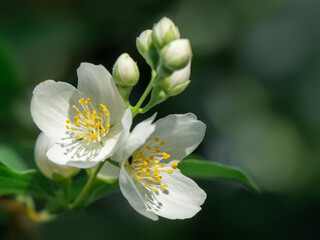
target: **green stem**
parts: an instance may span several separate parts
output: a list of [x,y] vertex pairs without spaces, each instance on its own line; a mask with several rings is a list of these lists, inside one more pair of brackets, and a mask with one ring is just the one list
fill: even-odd
[[90,192],[92,187],[93,186],[97,175],[101,169],[104,163],[105,162],[100,162],[97,166],[94,172],[93,172],[85,186],[79,195],[74,202],[71,208],[71,209],[75,209],[75,208],[79,207],[80,204],[86,199]]
[[152,89],[157,77],[157,75],[156,71],[153,71],[152,73],[152,77],[147,87],[139,100],[136,105],[132,108],[132,112],[133,118],[140,112],[140,108],[142,104]]

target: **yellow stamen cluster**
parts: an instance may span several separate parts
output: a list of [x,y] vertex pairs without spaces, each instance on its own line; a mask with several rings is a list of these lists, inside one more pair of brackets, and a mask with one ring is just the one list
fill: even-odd
[[65,121],[67,122],[66,128],[71,131],[72,135],[79,139],[85,140],[86,144],[88,144],[91,142],[101,142],[101,139],[106,135],[110,128],[110,114],[107,108],[104,104],[100,104],[100,106],[93,106],[90,98],[85,99],[81,98],[78,102],[81,107],[78,108],[76,105],[71,106],[76,112],[73,122],[72,123],[69,119]]
[[[170,159],[168,158],[172,157],[168,153],[161,151],[160,147],[165,145],[166,143],[163,141],[160,142],[159,138],[155,138],[145,146],[134,152],[132,156],[130,157],[128,162],[130,167],[134,174],[136,174],[136,179],[140,181],[146,188],[150,188],[153,192],[157,192],[159,190],[164,190],[169,186],[166,184],[162,184],[162,174],[172,174],[173,170],[177,169],[178,163],[174,162],[171,166],[165,163],[161,163],[162,160]],[[166,170],[169,166],[173,169]]]

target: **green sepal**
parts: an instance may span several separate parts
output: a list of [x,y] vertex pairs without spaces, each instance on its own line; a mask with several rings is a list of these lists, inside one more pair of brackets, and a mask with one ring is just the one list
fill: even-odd
[[185,83],[178,86],[170,90],[166,91],[169,97],[170,96],[175,96],[183,92],[187,87],[191,81],[190,80],[186,82]]
[[160,40],[159,36],[157,36],[155,29],[156,24],[155,23],[152,32],[152,41],[155,47],[159,50],[163,48],[163,47],[169,43],[174,40],[179,39],[180,36],[176,37],[175,38],[174,31],[172,30],[172,26],[171,25],[169,29],[166,33],[162,41]]
[[152,70],[156,70],[157,67],[159,62],[159,57],[158,53],[155,49],[151,49],[147,51],[143,57],[144,57],[147,63],[151,68]]
[[131,106],[129,98],[131,91],[133,87],[127,86],[122,86],[118,85],[117,88],[118,86],[118,90],[124,101],[127,106]]
[[189,58],[187,62],[184,58],[185,57],[177,57],[179,58],[175,58],[175,59],[168,62],[165,62],[163,59],[163,64],[170,70],[172,71],[176,71],[181,69],[185,67],[188,64]]

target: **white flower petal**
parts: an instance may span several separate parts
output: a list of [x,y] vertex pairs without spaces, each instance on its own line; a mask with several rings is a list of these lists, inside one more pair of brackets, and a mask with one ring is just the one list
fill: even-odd
[[155,130],[155,125],[151,123],[153,122],[156,116],[156,112],[154,115],[138,124],[136,126],[128,138],[125,147],[123,157],[124,160],[128,158],[133,152],[145,143],[149,137]]
[[75,116],[72,107],[72,105],[76,103],[79,98],[78,94],[78,90],[71,85],[67,83],[61,82],[56,82],[52,80],[49,80],[44,82],[37,85],[33,92],[33,96],[31,102],[31,114],[33,119],[36,124],[45,135],[54,141],[58,140],[66,136],[66,120],[71,119]]
[[81,168],[89,168],[94,166],[105,159],[108,154],[109,149],[101,148],[100,143],[95,143],[91,142],[88,146],[84,141],[65,141],[62,143],[57,143],[50,148],[47,153],[47,156],[49,160],[57,164],[71,166]]
[[103,166],[101,170],[99,172],[97,176],[99,178],[107,180],[118,179],[119,177],[120,172],[120,168],[116,166],[115,166],[107,161],[106,161]]
[[130,177],[128,175],[123,165],[122,166],[120,171],[119,182],[120,188],[122,193],[132,207],[140,214],[153,220],[158,220],[158,218],[154,213],[147,211],[147,209],[143,199],[140,195],[139,191],[137,190],[135,185],[132,181]]
[[49,159],[45,156],[47,151],[53,144],[45,135],[44,133],[40,133],[37,139],[35,146],[35,153],[34,151],[35,159],[36,163],[41,172],[47,177],[52,179],[55,172],[65,177],[69,177],[74,174],[77,170],[76,168],[71,167],[62,165],[58,165],[48,160]]
[[170,115],[155,122],[156,129],[150,137],[151,140],[155,138],[159,138],[160,140],[165,142],[165,146],[161,146],[161,150],[171,155],[170,160],[181,160],[190,154],[200,144],[203,139],[205,132],[206,127],[204,123],[198,120],[195,115],[191,113],[181,114]]
[[173,174],[163,174],[161,184],[167,184],[168,186],[165,190],[155,193],[150,190],[148,194],[144,193],[144,197],[146,202],[152,207],[152,212],[160,216],[170,219],[185,219],[193,217],[197,213],[201,210],[201,206],[204,202],[206,198],[206,194],[194,181],[187,177],[181,174],[179,170],[175,170]]
[[[129,134],[130,128],[132,124],[132,113],[130,108],[128,108],[125,112],[123,116],[121,121],[121,125],[122,129],[118,140],[114,150],[113,151],[110,158],[115,161],[120,162],[122,158],[123,153],[124,145],[125,144]],[[115,125],[114,128],[118,128],[119,127]]]
[[101,146],[101,142],[91,142],[87,145],[84,140],[76,141],[73,139],[67,138],[51,147],[47,153],[47,157],[52,161],[58,164],[72,166],[80,168],[89,168],[95,166],[98,162],[103,161],[112,155],[113,155],[119,145],[123,145],[130,128],[132,119],[131,116],[131,111],[129,107],[123,114],[121,122],[120,121],[110,128],[106,138]]
[[126,108],[127,108],[121,96],[120,95],[112,77],[108,71],[101,65],[96,65],[88,63],[81,63],[81,64],[77,71],[78,77],[78,88],[82,98],[91,98],[93,104],[96,105],[105,104],[110,112],[111,121],[111,125],[118,121],[121,117]]

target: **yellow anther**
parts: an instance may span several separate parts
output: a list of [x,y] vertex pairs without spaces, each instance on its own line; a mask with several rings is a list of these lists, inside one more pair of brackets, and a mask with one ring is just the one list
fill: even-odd
[[150,176],[150,173],[148,172],[145,174],[148,176]]
[[81,125],[80,121],[79,123],[78,121],[77,124],[80,128]]
[[73,108],[76,109],[77,109],[76,105],[73,105]]
[[163,141],[159,143],[161,144],[160,145],[164,146],[165,144],[165,142]]
[[159,138],[154,138],[154,141],[157,142],[159,141]]
[[160,187],[161,190],[165,190],[165,187],[161,186],[163,187]]
[[144,173],[148,170],[147,169],[143,167],[142,169],[141,167],[141,172]]
[[86,101],[89,102],[92,100],[89,98],[88,97]]
[[153,156],[149,156],[149,159],[152,160],[155,158]]
[[76,129],[74,127],[70,127],[72,128],[70,129],[74,131]]
[[105,116],[108,117],[110,116],[109,113],[106,113]]
[[98,109],[99,107],[100,106],[95,106],[95,109]]
[[78,115],[82,113],[79,111],[77,111],[76,114],[78,114]]
[[168,170],[167,172],[168,174],[172,174],[173,172],[173,170]]
[[80,138],[80,134],[78,132],[77,137]]
[[172,166],[173,169],[176,169],[178,165],[177,161],[176,163],[175,161]]
[[149,176],[148,178],[149,180],[153,180],[153,178]]
[[80,117],[79,116],[75,116],[75,118],[77,121]]
[[149,162],[148,161],[144,161],[143,164],[144,166],[148,165]]
[[79,104],[82,104],[82,101],[80,100],[78,100]]
[[107,124],[106,127],[108,130],[110,128],[110,124]]
[[66,125],[66,128],[69,129],[70,129],[69,125]]
[[106,129],[101,129],[101,133],[105,133],[106,131]]
[[163,184],[163,187],[168,187],[168,185],[167,184]]
[[67,119],[66,123],[70,123],[72,121],[68,120]]
[[145,187],[149,187],[149,184],[147,183],[146,182]]
[[159,164],[161,162],[159,160],[155,160],[154,162],[155,164]]
[[148,150],[150,150],[152,148],[148,146],[144,147]]
[[155,171],[154,176],[158,176],[160,174],[156,172]]
[[83,113],[83,115],[87,115],[87,111],[84,110]]
[[157,151],[159,151],[161,149],[158,147],[153,148]]
[[157,192],[157,189],[152,189],[153,192]]
[[136,179],[139,180],[141,179],[141,174],[139,174],[141,173],[137,174]]
[[87,138],[86,143],[88,144],[90,142]]
[[164,152],[163,153],[163,158],[166,159],[170,158],[170,154],[168,154]]
[[88,101],[85,101],[85,105],[88,105]]
[[85,138],[84,135],[81,135],[81,138],[84,139]]
[[150,180],[150,183],[154,183],[153,179],[151,182]]

